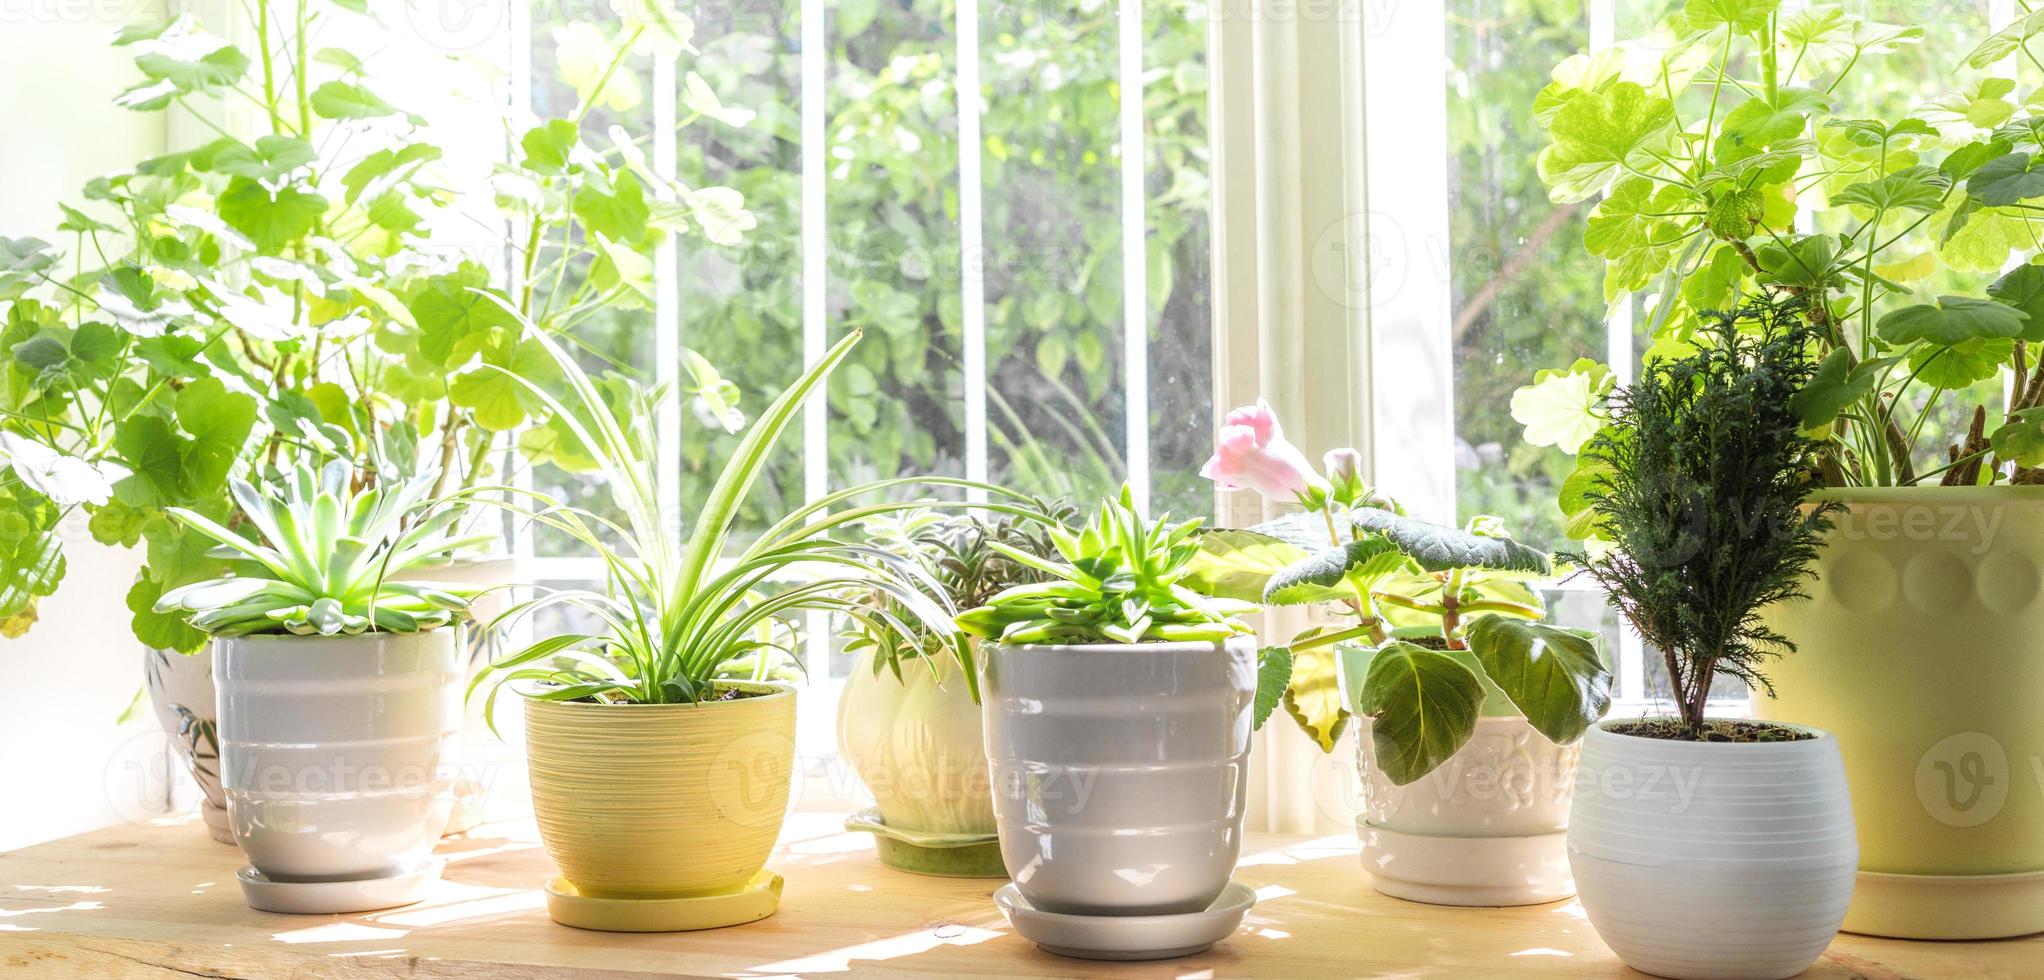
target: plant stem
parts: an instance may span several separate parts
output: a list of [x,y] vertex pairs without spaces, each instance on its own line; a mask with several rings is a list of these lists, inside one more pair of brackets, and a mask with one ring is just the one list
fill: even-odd
[[263,83],[263,94],[261,104],[268,116],[273,132],[283,132],[284,125],[277,107],[274,60],[270,45],[270,0],[257,0],[257,22],[258,44]]

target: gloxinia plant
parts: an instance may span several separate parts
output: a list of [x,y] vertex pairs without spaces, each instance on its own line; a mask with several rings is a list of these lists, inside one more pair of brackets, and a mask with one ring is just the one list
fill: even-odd
[[1529,583],[1554,573],[1547,554],[1513,539],[1496,518],[1483,516],[1460,529],[1417,520],[1362,482],[1360,453],[1344,447],[1324,455],[1325,473],[1312,472],[1303,452],[1285,440],[1272,410],[1262,403],[1229,413],[1213,456],[1201,471],[1225,489],[1251,489],[1302,510],[1248,529],[1218,530],[1204,535],[1188,582],[1211,594],[1274,605],[1327,604],[1342,611],[1342,624],[1312,627],[1261,653],[1256,723],[1260,726],[1278,702],[1324,750],[1331,750],[1347,721],[1332,648],[1340,643],[1362,643],[1375,648],[1357,702],[1371,718],[1378,763],[1395,784],[1411,783],[1440,765],[1472,737],[1488,684],[1502,691],[1540,733],[1560,744],[1576,739],[1609,708],[1611,675],[1601,659],[1596,634],[1544,624],[1545,604]]

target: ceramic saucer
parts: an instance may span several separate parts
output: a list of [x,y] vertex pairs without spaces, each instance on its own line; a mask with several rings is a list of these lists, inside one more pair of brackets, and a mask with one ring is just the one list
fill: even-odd
[[668,932],[702,930],[749,923],[775,914],[784,884],[782,875],[762,869],[741,888],[720,894],[674,898],[600,898],[581,895],[567,880],[557,877],[547,882],[544,889],[550,917],[557,923],[581,929],[615,932]]
[[913,873],[949,877],[1008,878],[995,834],[949,834],[929,833],[890,827],[883,822],[877,806],[858,812],[847,818],[845,824],[847,831],[874,833],[879,858],[886,866]]
[[1168,915],[1127,916],[1063,914],[1038,910],[1031,906],[1012,882],[995,891],[994,899],[1016,931],[1048,952],[1070,957],[1100,960],[1150,960],[1172,958],[1200,952],[1232,934],[1255,901],[1254,891],[1232,880],[1208,909],[1199,912]]
[[252,867],[244,867],[235,873],[250,907],[262,911],[292,914],[326,914],[368,912],[413,904],[423,899],[427,891],[439,878],[445,866],[445,859],[432,858],[397,874],[379,878],[333,881],[281,881],[273,879]]

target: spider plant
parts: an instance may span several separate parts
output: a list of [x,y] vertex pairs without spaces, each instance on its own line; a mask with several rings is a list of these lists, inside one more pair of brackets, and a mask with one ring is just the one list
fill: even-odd
[[489,535],[450,540],[449,533],[465,509],[429,499],[437,474],[428,471],[394,487],[357,489],[351,463],[335,459],[317,470],[302,464],[286,479],[281,501],[241,479],[230,480],[231,492],[243,515],[264,540],[256,541],[189,509],[169,508],[170,517],[217,542],[213,556],[237,561],[236,574],[174,589],[155,604],[158,613],[183,612],[193,627],[217,638],[257,634],[334,635],[380,631],[414,633],[449,625],[466,609],[472,590],[462,586],[393,581],[389,577],[447,552],[491,540]]
[[[943,478],[902,478],[865,483],[826,495],[793,511],[742,545],[734,534],[737,514],[775,446],[806,400],[860,339],[855,330],[814,363],[752,423],[718,477],[683,538],[671,536],[655,489],[659,479],[650,421],[657,396],[631,385],[621,404],[612,404],[574,358],[544,334],[537,337],[553,356],[563,395],[532,379],[511,375],[556,413],[567,430],[593,457],[622,517],[621,523],[529,491],[505,507],[568,535],[602,561],[607,589],[549,589],[505,611],[498,626],[556,605],[579,609],[600,625],[598,632],[551,635],[485,668],[470,687],[491,686],[486,714],[506,682],[522,682],[521,692],[532,698],[642,704],[694,703],[729,695],[716,689],[719,672],[736,660],[770,651],[779,624],[795,613],[817,610],[849,616],[870,630],[939,637],[953,655],[965,660],[942,588],[914,562],[837,532],[879,515],[919,507],[965,507],[1013,513],[1012,492],[976,482]],[[962,501],[894,501],[856,505],[857,499],[910,485],[979,488],[995,499],[970,505]],[[878,605],[863,600],[877,592],[891,600]]]
[[[1067,502],[1016,494],[1022,516],[949,513],[924,508],[881,516],[865,522],[866,540],[919,565],[942,588],[941,598],[957,609],[976,608],[1011,586],[1044,582],[1055,577],[1039,568],[1024,564],[995,549],[996,543],[1048,561],[1059,554],[1050,536],[1053,529],[1076,531],[1078,512]],[[965,651],[966,645],[956,637],[941,637],[911,623],[914,633],[905,635],[891,629],[875,630],[858,621],[847,621],[845,651],[874,650],[872,671],[890,670],[898,681],[902,679],[902,661],[911,658],[927,659],[948,652]],[[977,702],[978,675],[969,657],[960,661],[969,695]],[[885,593],[873,592],[865,598],[869,604],[884,607],[893,603]]]

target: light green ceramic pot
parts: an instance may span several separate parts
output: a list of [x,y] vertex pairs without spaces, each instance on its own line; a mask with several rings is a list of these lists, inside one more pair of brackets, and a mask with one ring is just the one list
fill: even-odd
[[1797,644],[1798,652],[1767,664],[1778,698],[1755,697],[1755,711],[1763,717],[1813,726],[1835,733],[1846,764],[1860,836],[1862,870],[1845,930],[1920,939],[1976,939],[2044,932],[2044,641],[2044,487],[1856,489],[1829,493],[1845,505],[1820,555],[1810,600],[1776,607],[1768,622]]

